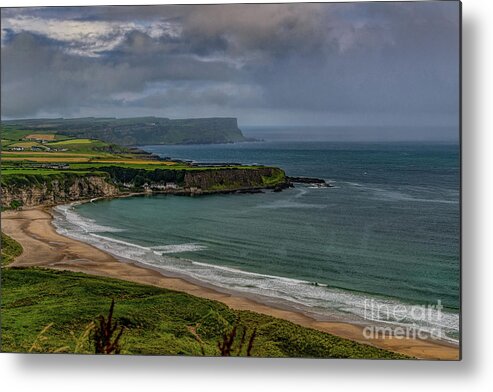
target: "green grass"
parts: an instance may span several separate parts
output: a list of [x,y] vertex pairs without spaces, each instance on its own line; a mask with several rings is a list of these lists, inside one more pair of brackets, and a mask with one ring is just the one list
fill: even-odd
[[[5,139],[18,141],[24,138],[25,136],[36,133],[36,131],[30,130],[26,130],[12,129],[9,127],[2,126],[2,138]],[[52,133],[50,132],[44,132],[38,131],[38,133]]]
[[89,173],[98,173],[93,171],[68,170],[48,169],[40,169],[36,168],[32,169],[24,168],[20,168],[18,169],[8,169],[2,170],[2,183],[7,183],[10,181],[17,179],[27,179],[34,178],[39,181],[40,181],[42,177],[51,177],[45,179],[48,180],[55,179],[55,175],[59,180],[63,176],[76,176],[85,175]]
[[206,355],[219,355],[217,344],[225,330],[229,330],[234,323],[239,323],[251,332],[257,327],[257,336],[254,342],[252,355],[266,357],[363,358],[407,358],[400,355],[299,326],[290,322],[247,311],[234,311],[220,303],[173,291],[116,280],[75,273],[38,269],[2,269],[2,316],[1,320],[2,336],[2,352],[24,352],[32,349],[38,352],[52,352],[57,351],[91,353],[93,349],[87,335],[88,326],[100,314],[106,315],[112,298],[116,301],[114,319],[126,327],[122,340],[122,353],[132,354],[187,355],[201,355],[201,345],[192,332],[191,327],[200,338]]
[[21,245],[17,242],[2,232],[1,233],[1,266],[5,266],[11,263],[15,258],[21,254],[23,250]]
[[91,144],[108,145],[108,144],[97,140],[89,139],[68,139],[63,141],[53,142],[49,144],[53,146],[57,146],[64,145],[62,146],[71,145],[84,145]]
[[117,167],[137,169],[143,169],[152,171],[157,169],[166,170],[181,170],[189,167],[190,166],[178,165],[164,165],[136,163],[132,163],[118,162],[120,163],[112,162],[96,162],[80,163],[69,163],[70,169],[79,170],[84,170],[97,169],[103,167]]
[[46,134],[54,134],[55,132],[37,130],[24,130],[12,129],[8,127],[2,127],[2,145],[4,148],[19,147],[24,147],[28,150],[32,146],[55,149],[67,149],[67,152],[88,153],[94,153],[98,156],[102,156],[106,157],[111,156],[113,152],[128,153],[128,149],[95,139],[69,137],[64,135],[58,134],[55,135],[55,140],[46,142],[45,144],[37,143],[33,141],[29,141],[24,139],[27,135]]
[[249,169],[251,170],[256,169],[260,166],[214,166],[208,167],[204,166],[196,167],[185,164],[178,163],[173,165],[162,165],[137,163],[127,163],[121,162],[117,163],[101,162],[93,161],[95,162],[79,163],[69,163],[70,169],[81,169],[85,170],[93,168],[109,167],[110,166],[127,168],[138,169],[143,169],[151,171],[158,169],[163,170],[176,170],[199,171],[213,170],[232,169]]
[[27,160],[39,158],[92,158],[105,158],[112,157],[113,155],[102,153],[86,152],[88,153],[63,152],[59,152],[37,151],[33,152],[29,151],[21,152],[13,152],[7,151],[2,153],[3,158],[6,160],[9,158],[23,158]]
[[285,179],[285,173],[281,170],[274,170],[274,175],[270,176],[262,176],[263,185],[268,186],[276,185],[277,184],[282,183]]
[[[53,134],[57,132],[51,131],[32,129],[31,130],[21,129],[7,125],[2,125],[1,129],[2,135],[2,139],[6,139],[11,141],[13,140],[18,141],[29,135],[34,134]],[[61,140],[70,139],[74,137],[70,137],[60,134],[55,134],[55,140]]]
[[46,149],[46,146],[40,143],[32,141],[24,141],[20,142],[16,142],[10,145],[9,147],[23,147],[26,149],[28,149],[32,147],[39,147],[45,149]]
[[25,174],[40,175],[50,175],[55,174],[72,173],[76,173],[81,174],[92,173],[89,171],[65,170],[52,169],[36,168],[30,168],[27,167],[23,168],[10,168],[2,169],[2,176],[17,175]]
[[47,143],[46,145],[51,148],[63,148],[69,150],[67,151],[76,152],[88,153],[93,152],[98,150],[96,149],[101,149],[110,147],[110,144],[99,140],[91,139],[69,139],[65,140],[52,142]]

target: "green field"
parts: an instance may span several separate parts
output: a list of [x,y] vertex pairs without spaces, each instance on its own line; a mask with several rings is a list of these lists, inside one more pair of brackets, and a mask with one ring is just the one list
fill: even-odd
[[[60,149],[60,148],[67,149],[73,152],[86,152],[103,151],[111,146],[111,144],[99,140],[89,139],[69,139],[65,140],[46,143],[45,145],[51,148],[55,148]],[[123,147],[118,150],[124,151]]]
[[[18,129],[14,127],[2,125],[2,146],[4,150],[14,147],[24,147],[27,151],[32,147],[37,147],[47,149],[65,149],[69,152],[86,153],[105,153],[109,154],[118,153],[128,153],[129,149],[95,139],[70,137],[70,136],[60,134],[53,131],[30,130]],[[44,143],[39,143],[33,139],[37,134],[42,139],[46,139]],[[53,141],[46,138],[52,135]]]
[[17,167],[5,165],[2,169],[2,176],[19,175],[47,175],[69,173],[77,173],[81,174],[91,173],[91,171],[85,170],[68,170],[46,169],[36,167],[22,166]]
[[10,144],[10,147],[18,147],[29,148],[33,147],[46,148],[43,144],[37,142],[31,141],[23,141],[21,142],[17,142]]
[[[39,269],[4,269],[2,271],[2,320],[2,352],[66,352],[95,353],[91,337],[91,323],[101,314],[106,315],[111,301],[115,299],[115,320],[125,327],[121,342],[123,354],[183,355],[214,356],[219,355],[218,342],[222,341],[224,332],[230,331],[235,324],[239,331],[245,330],[249,337],[256,328],[256,336],[253,342],[252,356],[267,357],[359,358],[376,358],[399,359],[405,356],[361,344],[297,325],[290,322],[247,311],[234,311],[220,303],[169,290],[136,284],[113,279],[94,277],[85,274]],[[235,355],[239,340],[233,346]],[[244,349],[239,355],[245,355]]]
[[[51,143],[51,145],[56,146],[66,145],[70,145],[74,144],[77,145],[92,144],[99,141],[95,140],[89,139],[69,139],[63,141],[55,142]],[[107,143],[101,142],[99,142],[99,143],[103,145],[107,145]]]
[[[21,140],[28,135],[35,133],[35,131],[31,130],[18,129],[14,127],[7,127],[3,125],[2,126],[2,139],[4,139],[12,141],[19,141]],[[39,131],[39,133],[43,133],[45,134],[50,132],[44,132],[43,132]]]

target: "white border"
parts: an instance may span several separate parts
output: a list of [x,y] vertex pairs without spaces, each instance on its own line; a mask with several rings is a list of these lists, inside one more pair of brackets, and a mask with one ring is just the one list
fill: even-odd
[[[463,265],[463,361],[442,363],[421,361],[405,362],[322,360],[215,359],[154,357],[98,357],[0,354],[0,388],[5,391],[98,391],[102,390],[142,392],[159,391],[255,391],[259,390],[282,391],[386,391],[401,392],[421,390],[454,391],[487,391],[493,385],[492,374],[493,350],[491,337],[493,308],[489,302],[493,297],[493,256],[491,251],[493,212],[493,127],[491,120],[493,113],[493,60],[492,50],[493,34],[493,2],[489,0],[463,0],[463,7]],[[168,2],[160,0],[136,1],[33,0],[27,1],[3,0],[1,6],[128,4],[162,4]],[[181,1],[181,4],[202,3],[202,1]]]

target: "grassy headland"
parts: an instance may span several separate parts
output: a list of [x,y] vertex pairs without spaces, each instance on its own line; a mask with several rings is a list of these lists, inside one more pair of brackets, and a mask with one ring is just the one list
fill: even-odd
[[[136,148],[124,147],[97,139],[70,136],[77,133],[72,127],[68,134],[54,126],[45,126],[33,120],[33,124],[22,122],[23,128],[18,130],[13,123],[2,124],[2,173],[1,184],[4,190],[3,201],[4,208],[68,202],[84,198],[115,196],[119,193],[138,192],[160,192],[194,194],[264,188],[273,188],[287,185],[287,180],[282,169],[259,166],[246,166],[235,164],[204,166],[187,162],[164,159]],[[69,123],[73,127],[76,123]]]

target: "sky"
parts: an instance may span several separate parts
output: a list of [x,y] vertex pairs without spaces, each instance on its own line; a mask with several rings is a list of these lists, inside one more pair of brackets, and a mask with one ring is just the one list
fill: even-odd
[[172,118],[237,116],[240,125],[306,125],[437,126],[457,132],[459,109],[459,3],[454,1],[429,2],[223,5],[13,8],[3,8],[1,12],[1,119],[22,118],[104,116],[123,117],[152,115]]

